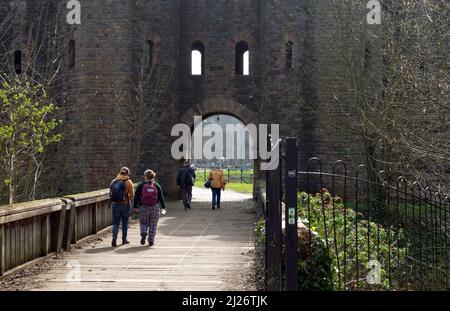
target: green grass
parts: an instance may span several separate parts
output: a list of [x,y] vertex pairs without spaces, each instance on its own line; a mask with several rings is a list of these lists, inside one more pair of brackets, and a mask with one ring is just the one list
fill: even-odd
[[253,184],[239,183],[230,183],[226,185],[226,191],[227,189],[242,193],[252,194],[253,192]]
[[[228,182],[229,180],[234,183],[235,182],[237,183],[241,181],[241,172],[239,169],[224,169],[223,171],[225,180]],[[242,181],[245,183],[252,184],[253,182],[253,171],[251,170],[244,170],[242,173],[243,180]],[[206,173],[205,175],[205,170],[200,168],[196,170],[197,179],[199,179],[203,180],[209,176],[210,170],[206,168]]]
[[[252,194],[253,192],[253,184],[239,183],[228,183],[225,190],[231,190],[242,193]],[[202,180],[196,180],[195,185],[197,187],[204,188],[204,183],[206,183]]]

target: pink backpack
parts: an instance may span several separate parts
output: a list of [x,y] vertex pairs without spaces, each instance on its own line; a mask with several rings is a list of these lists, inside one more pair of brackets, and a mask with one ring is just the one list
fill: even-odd
[[143,206],[155,206],[158,202],[158,190],[156,186],[156,183],[152,182],[148,183],[145,183],[143,186],[141,200]]

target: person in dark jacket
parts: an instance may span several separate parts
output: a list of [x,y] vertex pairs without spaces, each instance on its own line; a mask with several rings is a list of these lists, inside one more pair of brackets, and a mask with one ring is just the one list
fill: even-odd
[[195,171],[187,161],[182,168],[178,172],[176,180],[177,184],[180,188],[182,198],[185,211],[186,210],[191,209],[192,192],[192,188],[195,183]]
[[148,235],[149,246],[153,246],[155,239],[158,221],[161,213],[161,209],[166,209],[165,200],[161,186],[155,182],[156,175],[154,171],[150,170],[146,170],[144,174],[145,180],[138,185],[136,190],[134,204],[134,211],[139,213],[141,239],[140,244],[144,246]]

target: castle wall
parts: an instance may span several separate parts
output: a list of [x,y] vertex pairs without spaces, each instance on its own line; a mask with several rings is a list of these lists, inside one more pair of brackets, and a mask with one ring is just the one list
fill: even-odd
[[[192,107],[198,105],[207,100],[224,99],[236,101],[254,111],[258,111],[260,106],[259,93],[259,83],[260,69],[258,60],[259,52],[259,9],[260,1],[255,0],[211,1],[206,0],[194,1],[183,0],[181,4],[180,41],[180,82],[179,111],[181,115]],[[250,57],[250,76],[235,76],[235,46],[240,41],[248,42]],[[205,73],[201,76],[191,76],[191,46],[196,41],[201,41],[205,47]],[[198,111],[199,115],[203,115],[202,111]],[[227,111],[225,106],[223,112]]]
[[[328,128],[329,118],[322,119],[322,115],[335,116],[338,123],[341,112],[332,102],[333,89],[340,87],[338,75],[340,70],[328,70],[332,65],[329,55],[331,44],[321,21],[326,17],[330,3],[325,0],[285,0],[281,1],[257,0],[173,0],[169,1],[123,0],[112,1],[98,0],[82,3],[82,25],[69,26],[61,22],[68,33],[63,40],[63,55],[70,39],[76,42],[76,66],[72,69],[67,68],[61,76],[62,85],[57,91],[65,97],[64,111],[66,138],[54,151],[56,155],[50,160],[59,163],[58,169],[48,172],[56,193],[80,192],[104,187],[120,167],[125,165],[133,168],[133,179],[140,179],[144,169],[151,168],[157,172],[159,180],[171,196],[176,196],[175,175],[180,163],[173,160],[170,151],[172,126],[178,122],[191,123],[185,118],[199,115],[206,117],[214,113],[229,113],[246,122],[280,124],[281,136],[299,136],[299,160],[303,165],[310,156],[318,156],[330,161],[342,158],[357,158],[361,153],[359,141]],[[240,41],[248,42],[250,52],[250,76],[235,75],[235,46]],[[197,40],[205,45],[205,73],[201,76],[191,76],[191,46]],[[153,42],[153,72],[143,95],[136,88],[142,75],[147,40]],[[139,95],[152,110],[142,121],[137,113]],[[139,120],[152,133],[138,141],[138,128],[129,124]],[[286,44],[290,40],[293,44],[293,67],[286,69]],[[133,99],[125,105],[118,99]],[[139,156],[129,157],[136,150],[140,150]]]

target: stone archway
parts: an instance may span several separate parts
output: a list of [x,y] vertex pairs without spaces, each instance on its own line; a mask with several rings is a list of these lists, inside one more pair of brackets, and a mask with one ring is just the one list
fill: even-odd
[[227,114],[235,117],[242,121],[245,125],[252,124],[258,125],[258,116],[257,114],[238,102],[233,100],[222,98],[212,99],[206,100],[201,103],[196,105],[188,110],[180,117],[180,121],[192,127],[193,127],[194,123],[194,117],[197,116],[207,117],[216,114]]
[[[240,120],[245,125],[252,124],[259,125],[258,113],[252,111],[247,107],[236,101],[224,98],[220,98],[216,99],[212,99],[206,100],[201,103],[196,105],[188,110],[180,117],[180,121],[186,124],[192,129],[194,126],[194,116],[200,116],[203,118],[218,114],[223,114],[230,115]],[[261,177],[261,172],[259,166],[260,160],[255,158],[254,163],[253,172],[254,180],[253,179],[254,190],[253,194],[256,199],[258,189],[257,186]]]

